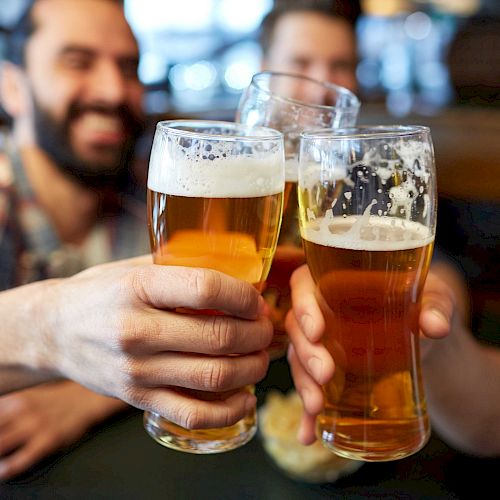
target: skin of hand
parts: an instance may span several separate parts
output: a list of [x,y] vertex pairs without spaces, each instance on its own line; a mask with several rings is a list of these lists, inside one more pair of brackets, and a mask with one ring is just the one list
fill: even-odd
[[[10,360],[0,359],[0,367],[21,367],[22,372],[46,374],[46,379],[60,376],[74,380],[97,392],[117,397],[141,409],[153,411],[186,428],[205,428],[232,425],[255,407],[256,397],[241,388],[259,381],[265,376],[269,361],[266,349],[272,339],[272,325],[267,316],[267,306],[254,287],[249,284],[212,270],[145,264],[143,257],[94,267],[68,279],[40,282],[6,292],[15,315],[6,322],[4,331],[13,332],[6,340],[6,353],[12,352]],[[225,395],[212,400],[201,399],[181,389],[221,393]],[[35,332],[20,331],[23,324],[35,325]],[[225,314],[221,315],[209,314],[215,310]],[[20,302],[28,305],[15,308]],[[0,300],[0,305],[9,303]]]
[[[332,378],[334,371],[334,360],[320,341],[325,327],[325,322],[315,295],[315,285],[308,268],[304,265],[297,269],[291,277],[291,283],[293,309],[289,311],[286,320],[286,328],[291,341],[288,352],[288,357],[295,386],[304,403],[304,413],[298,433],[298,440],[303,444],[311,444],[316,440],[315,431],[315,420],[323,406],[323,397],[321,385],[326,383]],[[453,315],[455,311],[456,298],[450,286],[431,269],[424,287],[421,312],[419,320],[422,334],[421,351],[423,359],[428,356],[433,343],[430,339],[438,339],[449,335]]]
[[40,460],[61,448],[69,446],[83,435],[93,425],[115,412],[126,407],[123,402],[97,394],[71,381],[63,381],[49,383],[9,394],[0,397],[0,480],[7,480],[23,472]]

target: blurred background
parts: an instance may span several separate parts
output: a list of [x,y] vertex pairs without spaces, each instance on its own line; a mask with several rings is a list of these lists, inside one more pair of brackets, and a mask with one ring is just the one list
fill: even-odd
[[[452,103],[473,98],[479,104],[498,105],[498,87],[500,80],[500,2],[496,0],[361,0],[362,13],[356,25],[359,53],[357,75],[361,97],[364,103],[381,103],[390,115],[399,117],[414,113],[433,116]],[[242,90],[249,82],[252,75],[259,70],[260,50],[257,40],[259,23],[273,6],[274,0],[124,0],[127,16],[139,40],[141,48],[140,78],[148,89],[145,105],[149,114],[167,114],[232,116]],[[17,19],[25,4],[25,0],[0,0],[0,27],[5,31]],[[456,46],[458,33],[466,33],[467,47]],[[471,96],[471,84],[477,87]],[[471,54],[475,64],[471,66]]]

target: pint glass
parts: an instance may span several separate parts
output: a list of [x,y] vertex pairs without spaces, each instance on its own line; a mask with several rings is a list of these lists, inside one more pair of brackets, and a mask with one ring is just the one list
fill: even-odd
[[[271,129],[224,122],[191,121],[161,121],[157,126],[151,154],[148,179],[148,213],[151,246],[155,264],[211,268],[248,282],[261,289],[269,270],[276,247],[282,212],[284,181],[284,158],[282,133]],[[234,425],[223,428],[192,430],[185,429],[153,413],[145,412],[145,428],[152,437],[167,447],[193,453],[216,453],[237,448],[252,438],[256,430],[256,416],[254,410]],[[219,399],[221,395],[197,392],[195,396],[200,399]],[[221,314],[217,311],[203,311],[203,314]]]
[[279,130],[284,134],[286,161],[285,165],[286,181],[283,219],[276,253],[267,282],[266,289],[263,294],[272,309],[275,334],[270,349],[270,356],[277,358],[285,352],[287,338],[284,326],[284,319],[291,305],[289,282],[292,272],[305,261],[298,226],[297,175],[300,133],[307,129],[350,127],[355,125],[360,103],[356,96],[346,89],[329,83],[317,81],[303,76],[265,71],[255,75],[240,100],[236,120],[248,125],[266,126]]
[[334,359],[336,368],[333,380],[323,387],[325,406],[317,421],[318,435],[325,445],[341,456],[369,461],[380,461],[401,458],[417,451],[426,443],[430,430],[422,384],[419,356],[419,314],[422,290],[430,262],[435,231],[436,207],[436,192],[433,150],[429,131],[426,127],[407,126],[347,129],[304,133],[301,140],[299,179],[300,224],[307,262],[317,286],[317,297],[325,318],[326,330],[322,340]]

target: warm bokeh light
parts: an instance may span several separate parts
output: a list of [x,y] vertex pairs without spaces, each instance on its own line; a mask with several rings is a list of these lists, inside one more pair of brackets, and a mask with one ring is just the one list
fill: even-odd
[[392,16],[401,13],[401,12],[410,10],[410,2],[406,0],[362,0],[361,3],[363,11],[366,15],[381,16]]

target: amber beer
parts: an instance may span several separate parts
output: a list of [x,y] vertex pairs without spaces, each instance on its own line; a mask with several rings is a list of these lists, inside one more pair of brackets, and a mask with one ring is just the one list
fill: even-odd
[[333,380],[324,387],[325,407],[317,422],[318,432],[325,444],[338,454],[350,458],[366,460],[390,460],[406,456],[420,449],[428,439],[430,430],[425,404],[419,363],[418,322],[421,294],[431,257],[433,241],[427,228],[417,223],[390,217],[370,217],[370,222],[363,225],[353,217],[312,220],[303,230],[304,245],[308,263],[318,288],[320,302],[327,326],[323,341],[335,360],[336,369]]
[[267,281],[266,288],[263,294],[271,308],[274,331],[273,340],[268,350],[272,358],[276,358],[285,353],[288,340],[284,324],[286,315],[291,307],[291,293],[289,283],[291,275],[296,268],[305,263],[305,257],[300,236],[298,218],[297,171],[298,165],[296,159],[287,159],[285,167],[286,181],[285,185],[283,215],[278,244]]
[[275,248],[283,196],[282,192],[265,196],[225,198],[179,196],[148,190],[148,209],[153,215],[150,227],[151,245],[155,264],[174,265],[215,269],[250,283],[261,289],[269,271]]
[[[194,161],[184,160],[185,168],[180,168],[178,159],[176,167],[183,172],[184,182],[179,183],[175,176],[156,183],[152,174],[148,186],[148,204],[150,238],[154,262],[163,265],[173,265],[214,269],[248,282],[261,290],[270,268],[277,242],[283,202],[283,173],[275,164],[241,159],[232,163],[230,159],[212,160],[199,160]],[[146,426],[155,439],[170,447],[196,453],[210,453],[232,449],[245,443],[252,437],[256,429],[255,409],[234,425],[222,428],[191,430],[185,429],[153,413],[146,413]],[[227,398],[228,394],[222,394],[183,390],[199,399],[211,400]],[[200,311],[205,314],[222,314],[218,311]],[[241,172],[241,176],[235,175],[235,171]]]

